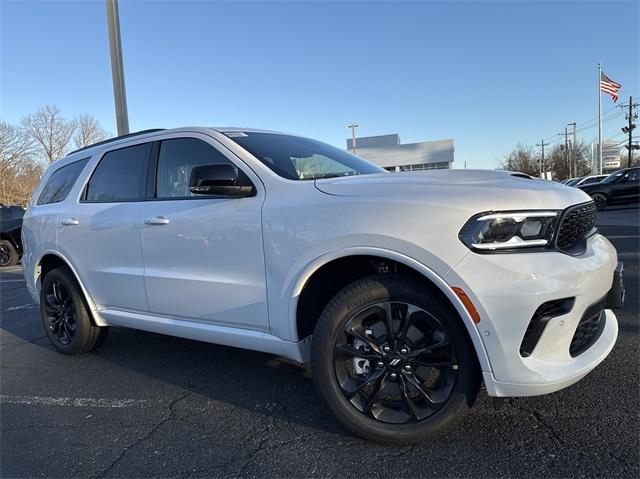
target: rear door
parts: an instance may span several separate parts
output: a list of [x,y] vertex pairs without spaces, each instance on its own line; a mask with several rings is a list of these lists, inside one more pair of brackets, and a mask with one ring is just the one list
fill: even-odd
[[[262,239],[261,210],[265,192],[260,180],[247,166],[211,138],[197,133],[189,137],[177,134],[156,143],[157,167],[151,197],[142,207],[142,240],[145,263],[145,282],[150,312],[179,319],[258,330],[268,331],[264,256]],[[241,169],[253,182],[257,192],[255,196],[243,198],[225,198],[199,195],[189,192],[189,179],[191,171],[195,166],[209,165],[227,163]]]
[[133,311],[143,311],[147,309],[143,275],[144,267],[141,248],[141,207],[146,195],[147,174],[152,143],[140,143],[108,151],[102,155],[79,196],[62,204],[58,216],[58,248],[72,263],[89,292],[98,309],[111,309]]

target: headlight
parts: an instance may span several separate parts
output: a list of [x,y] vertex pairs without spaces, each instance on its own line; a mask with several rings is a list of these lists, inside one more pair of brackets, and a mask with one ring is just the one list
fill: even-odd
[[459,236],[463,243],[472,249],[487,252],[496,250],[504,251],[512,249],[519,249],[536,247],[541,248],[551,244],[559,213],[555,211],[527,211],[520,212],[482,213],[471,218],[461,230]]

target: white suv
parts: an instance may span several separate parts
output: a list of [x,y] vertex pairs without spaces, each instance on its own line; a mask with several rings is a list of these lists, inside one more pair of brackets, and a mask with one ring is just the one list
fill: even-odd
[[76,151],[49,166],[23,218],[24,272],[29,292],[40,305],[42,322],[53,345],[64,354],[88,352],[104,339],[110,326],[127,327],[276,354],[300,362],[310,361],[316,386],[337,418],[359,435],[379,441],[404,443],[421,440],[451,423],[473,405],[482,379],[490,397],[542,395],[571,385],[596,367],[613,348],[619,327],[611,309],[621,305],[623,292],[616,250],[595,228],[596,211],[589,197],[580,190],[506,171],[441,170],[428,172],[391,173],[346,152],[311,139],[279,133],[247,129],[187,128],[139,132]]

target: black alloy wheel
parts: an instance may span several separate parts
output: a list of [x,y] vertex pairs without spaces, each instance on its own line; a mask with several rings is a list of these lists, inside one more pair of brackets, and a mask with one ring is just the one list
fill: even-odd
[[0,267],[11,266],[17,264],[19,259],[17,251],[14,247],[10,242],[6,240],[2,240],[0,243]]
[[40,306],[42,323],[52,345],[61,353],[70,355],[79,354],[90,351],[101,344],[107,338],[109,327],[96,327],[91,317],[91,313],[84,298],[83,293],[71,271],[63,266],[47,272],[42,282],[40,290]]
[[49,330],[59,343],[65,346],[70,344],[76,332],[77,324],[73,299],[68,289],[60,281],[53,281],[48,284],[46,294],[46,307],[45,307]]
[[345,398],[355,407],[370,418],[387,423],[398,424],[414,423],[424,420],[442,408],[452,393],[458,374],[458,353],[444,324],[431,314],[418,306],[404,302],[381,302],[366,307],[352,316],[337,339],[334,354],[334,370]]
[[355,281],[337,293],[325,308],[314,330],[311,347],[311,360],[314,382],[329,408],[339,421],[358,435],[367,439],[386,443],[403,444],[419,442],[439,432],[463,416],[473,404],[479,390],[481,375],[476,355],[463,322],[451,305],[438,292],[418,278],[392,274],[365,277]]

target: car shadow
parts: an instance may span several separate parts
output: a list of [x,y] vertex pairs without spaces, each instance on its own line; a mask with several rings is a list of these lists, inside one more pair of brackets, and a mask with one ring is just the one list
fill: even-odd
[[[90,361],[96,358],[150,379],[173,386],[211,401],[217,401],[307,427],[351,438],[351,433],[337,422],[314,389],[309,367],[273,355],[120,327],[112,327],[108,339],[98,348],[86,356],[81,356],[76,359]],[[31,309],[28,320],[3,320],[0,324],[0,329],[50,351],[55,351],[42,331],[37,310]]]

